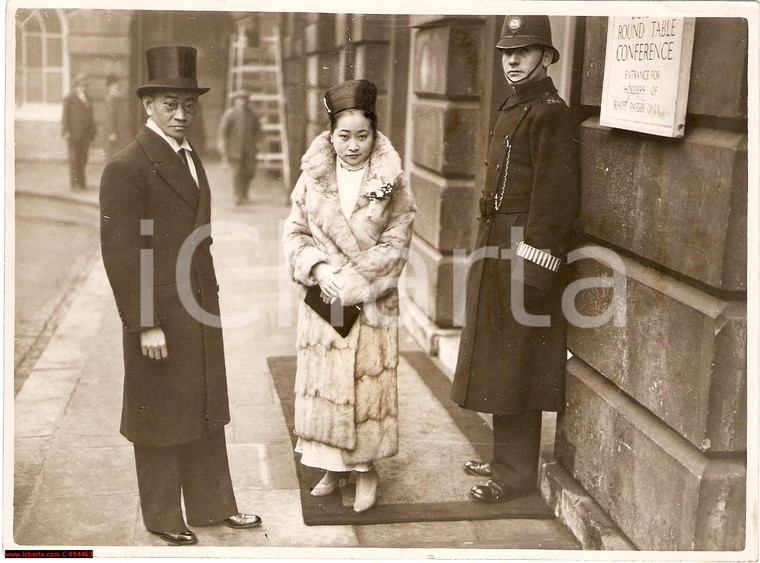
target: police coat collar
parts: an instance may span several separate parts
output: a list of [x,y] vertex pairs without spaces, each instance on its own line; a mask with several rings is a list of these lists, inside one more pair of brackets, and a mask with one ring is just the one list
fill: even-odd
[[512,88],[512,92],[500,107],[499,110],[502,111],[517,104],[524,102],[542,95],[552,94],[558,92],[551,78],[547,76],[536,82],[522,88],[518,86]]

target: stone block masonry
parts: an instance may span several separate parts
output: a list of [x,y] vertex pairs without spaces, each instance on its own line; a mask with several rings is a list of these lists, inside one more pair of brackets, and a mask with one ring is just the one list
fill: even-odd
[[[625,308],[624,326],[615,326],[612,320],[597,328],[581,328],[570,323],[568,333],[568,349],[663,421],[700,451],[711,454],[746,451],[746,376],[747,348],[746,301],[729,302],[718,299],[622,256],[620,261],[626,281],[624,301],[614,301],[611,288],[595,288],[578,292],[575,305],[582,315],[595,317],[605,313],[611,307]],[[613,271],[599,260],[586,258],[572,263],[574,279],[609,277]],[[580,249],[580,255],[588,254],[597,247],[589,245]]]
[[555,452],[558,460],[593,498],[640,550],[740,550],[744,547],[746,463],[743,459],[709,459],[688,442],[580,360],[574,358],[568,363],[566,405],[559,425]]

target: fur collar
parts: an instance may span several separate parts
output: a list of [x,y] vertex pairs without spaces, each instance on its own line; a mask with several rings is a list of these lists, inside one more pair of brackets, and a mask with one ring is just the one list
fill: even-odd
[[[325,192],[337,192],[336,173],[336,154],[330,141],[330,131],[324,131],[317,136],[302,158],[301,168],[304,173],[316,181],[316,189]],[[383,134],[378,131],[370,158],[368,173],[366,177],[367,181],[377,178],[384,183],[395,180],[402,172],[401,159],[389,140]]]

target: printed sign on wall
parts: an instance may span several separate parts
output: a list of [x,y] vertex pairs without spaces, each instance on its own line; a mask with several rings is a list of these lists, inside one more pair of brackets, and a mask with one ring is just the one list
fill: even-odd
[[670,137],[683,137],[687,104],[694,34],[694,18],[609,17],[600,121],[602,125]]

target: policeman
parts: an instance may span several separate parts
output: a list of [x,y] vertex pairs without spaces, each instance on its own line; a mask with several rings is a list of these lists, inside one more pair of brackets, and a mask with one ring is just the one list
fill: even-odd
[[552,43],[550,22],[547,16],[506,16],[497,48],[501,51],[503,72],[511,91],[501,108],[489,145],[486,179],[476,246],[487,257],[474,263],[468,274],[466,323],[463,329],[451,399],[465,409],[493,414],[493,452],[490,462],[468,461],[463,466],[468,473],[491,479],[469,491],[475,499],[490,502],[505,502],[536,491],[541,430],[542,411],[559,411],[563,405],[566,352],[566,320],[562,317],[563,263],[569,246],[580,203],[578,148],[574,117],[547,75],[547,68],[561,56]]

